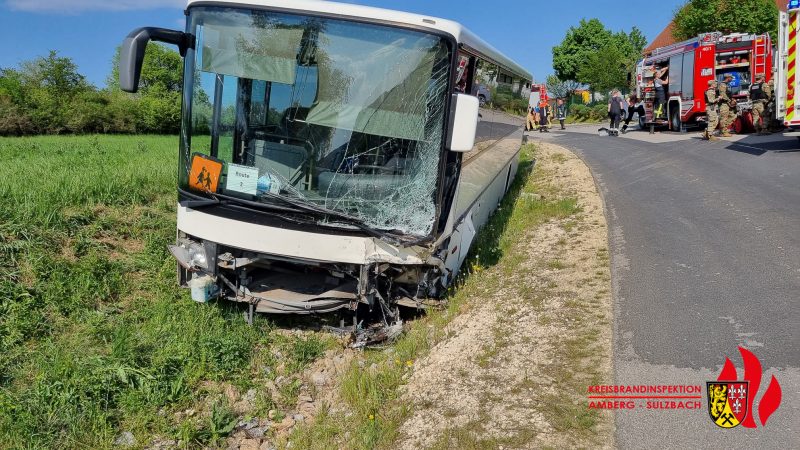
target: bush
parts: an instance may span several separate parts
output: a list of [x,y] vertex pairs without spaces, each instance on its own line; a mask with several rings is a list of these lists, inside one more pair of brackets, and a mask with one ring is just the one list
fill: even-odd
[[572,107],[572,113],[577,120],[587,120],[589,117],[590,108],[588,106],[581,104],[577,104]]
[[18,69],[0,69],[0,136],[13,136],[39,134],[81,133],[177,133],[180,128],[180,105],[181,59],[177,53],[158,45],[147,47],[146,63],[142,74],[140,94],[134,95],[126,94],[120,91],[113,73],[109,80],[109,88],[99,89],[87,82],[70,58],[62,57],[52,51],[48,56],[21,63]]
[[597,103],[599,104],[591,105],[577,104],[570,107],[571,116],[574,121],[582,122],[585,121],[602,121],[606,119],[608,115],[607,110],[607,105],[604,103]]
[[514,93],[510,87],[503,85],[496,87],[491,87],[490,92],[492,96],[492,102],[495,107],[510,114],[519,115],[525,115],[528,107],[528,100]]
[[595,120],[602,120],[608,117],[608,105],[604,104],[597,104],[591,107],[592,118]]
[[16,105],[12,102],[11,97],[0,95],[0,135],[5,135],[18,136],[26,134],[31,134],[35,132],[33,124],[29,116],[25,113]]

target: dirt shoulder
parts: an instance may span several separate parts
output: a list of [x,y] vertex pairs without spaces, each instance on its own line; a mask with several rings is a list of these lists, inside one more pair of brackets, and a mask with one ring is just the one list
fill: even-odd
[[499,262],[486,270],[483,290],[467,298],[468,310],[447,325],[444,339],[433,346],[428,355],[416,362],[406,385],[402,387],[400,402],[407,405],[409,413],[400,429],[399,448],[476,448],[613,447],[613,418],[610,413],[588,410],[585,394],[587,386],[612,380],[612,310],[606,222],[602,203],[589,170],[583,162],[566,149],[546,143],[537,144],[535,167],[514,208],[524,208],[528,202],[554,203],[575,201],[577,206],[573,214],[551,219],[527,230],[505,250]]

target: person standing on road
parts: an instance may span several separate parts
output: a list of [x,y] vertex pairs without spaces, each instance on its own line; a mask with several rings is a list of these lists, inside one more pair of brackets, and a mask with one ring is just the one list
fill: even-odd
[[732,99],[728,82],[729,83],[734,77],[730,74],[725,74],[723,79],[724,81],[718,84],[718,88],[719,120],[721,124],[722,137],[730,137],[731,135],[729,129],[735,118],[735,114],[731,109],[731,103],[736,101],[732,100]]
[[560,124],[561,130],[565,130],[565,121],[567,117],[567,107],[565,104],[563,99],[559,98],[557,101],[556,112],[556,116]]
[[543,99],[539,105],[539,132],[549,132],[548,125],[548,121],[549,107],[547,101]]
[[755,76],[755,82],[751,84],[749,91],[750,99],[752,103],[752,117],[753,125],[758,135],[770,134],[764,132],[766,119],[764,112],[765,110],[765,105],[768,97],[765,92],[764,75],[760,74]]
[[718,138],[713,135],[719,123],[719,117],[717,113],[717,82],[714,80],[708,80],[708,88],[705,93],[707,121],[707,126],[704,132],[703,139],[706,140],[718,140]]
[[609,133],[616,135],[619,131],[619,125],[624,109],[623,103],[624,101],[619,91],[619,90],[614,89],[611,94],[608,105],[608,112],[610,120]]

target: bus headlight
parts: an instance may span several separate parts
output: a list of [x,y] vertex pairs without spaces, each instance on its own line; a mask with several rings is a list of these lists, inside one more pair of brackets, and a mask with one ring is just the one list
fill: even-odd
[[[179,239],[177,245],[168,245],[169,250],[183,268],[191,272],[200,269],[209,270],[207,245],[187,239]],[[210,253],[214,253],[216,249],[212,248]]]
[[204,269],[208,269],[208,262],[206,253],[205,249],[203,245],[195,242],[191,242],[188,246],[188,250],[189,262],[190,266]]

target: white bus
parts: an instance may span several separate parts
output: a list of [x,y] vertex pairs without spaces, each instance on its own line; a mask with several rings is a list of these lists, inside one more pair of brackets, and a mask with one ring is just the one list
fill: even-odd
[[[397,318],[398,306],[421,307],[441,297],[463,263],[474,237],[505,194],[516,173],[524,118],[501,111],[502,102],[526,105],[532,74],[455,22],[427,16],[326,1],[276,0],[188,1],[186,32],[154,28],[135,29],[124,41],[120,61],[120,85],[125,91],[136,92],[146,43],[151,40],[177,44],[185,61],[178,183],[177,244],[170,249],[177,259],[180,284],[192,286],[196,301],[213,296],[249,304],[252,312],[309,314],[336,311],[375,311],[390,323]],[[478,90],[491,90],[491,99],[479,108]]]

